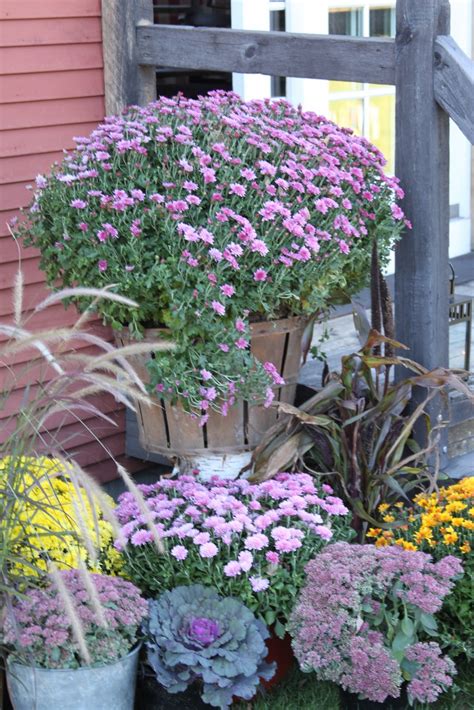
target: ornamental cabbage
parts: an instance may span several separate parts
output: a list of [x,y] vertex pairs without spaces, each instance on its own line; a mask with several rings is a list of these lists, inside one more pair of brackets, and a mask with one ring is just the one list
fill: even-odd
[[253,697],[261,679],[269,680],[275,673],[275,665],[264,662],[267,652],[265,641],[269,634],[264,624],[255,618],[251,611],[237,599],[220,597],[213,589],[198,584],[178,587],[161,595],[158,599],[149,602],[150,614],[145,626],[147,636],[148,660],[156,674],[158,680],[171,694],[183,691],[196,680],[202,681],[202,700],[215,707],[224,708],[230,706],[234,697],[239,697],[249,700]]

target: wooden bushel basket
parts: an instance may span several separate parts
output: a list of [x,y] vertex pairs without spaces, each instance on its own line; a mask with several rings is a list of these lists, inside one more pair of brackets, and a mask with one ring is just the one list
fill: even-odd
[[[179,471],[184,472],[200,466],[199,461],[206,460],[206,466],[214,465],[218,468],[217,460],[221,459],[229,465],[231,457],[239,470],[249,461],[251,452],[259,443],[263,435],[277,420],[279,414],[275,408],[265,409],[262,405],[249,406],[247,402],[239,401],[230,409],[226,418],[214,410],[209,410],[209,419],[204,427],[199,427],[199,418],[185,412],[181,405],[172,405],[161,397],[151,408],[137,403],[137,419],[140,444],[148,452],[161,455],[179,462]],[[308,319],[301,316],[278,320],[252,323],[250,327],[251,335],[251,352],[260,362],[271,361],[285,380],[285,386],[275,386],[275,401],[294,403],[297,381],[302,359],[302,340],[309,323]],[[130,362],[145,383],[150,380],[146,365],[148,355],[131,356]],[[148,329],[145,333],[145,341],[156,342],[163,336],[163,329]],[[131,339],[126,332],[116,333],[116,339],[119,345],[128,345]]]

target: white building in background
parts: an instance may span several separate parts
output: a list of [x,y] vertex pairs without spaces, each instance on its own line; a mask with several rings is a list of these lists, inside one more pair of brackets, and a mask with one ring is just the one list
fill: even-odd
[[[233,74],[233,88],[245,99],[283,96],[296,105],[301,103],[304,108],[320,113],[366,137],[379,147],[388,160],[387,171],[394,171],[395,133],[395,87],[364,83],[327,81],[305,79]],[[395,0],[231,0],[232,27],[236,29],[259,30],[275,30],[316,34],[341,34],[359,36],[395,36]],[[450,231],[450,258],[465,254],[471,250],[471,150],[468,141],[451,120],[450,141],[450,206],[451,210]],[[451,0],[451,35],[468,56],[472,55],[473,0]]]

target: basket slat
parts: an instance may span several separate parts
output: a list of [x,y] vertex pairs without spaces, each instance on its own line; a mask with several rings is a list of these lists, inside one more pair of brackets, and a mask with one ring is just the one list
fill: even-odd
[[209,417],[206,428],[207,432],[207,444],[209,449],[229,448],[238,452],[245,447],[244,426],[244,405],[243,401],[238,401],[229,411],[228,415],[224,417],[212,409],[209,413]]
[[[210,410],[208,420],[205,428],[199,426],[199,418],[186,413],[180,404],[171,406],[165,399],[150,408],[137,403],[138,414],[137,419],[141,446],[147,451],[164,455],[168,457],[189,458],[212,453],[237,454],[253,449],[259,442],[263,434],[276,422],[277,412],[275,408],[266,409],[260,405],[248,407],[241,401],[231,408],[227,416],[223,417],[217,412]],[[258,322],[250,324],[251,352],[260,362],[271,361],[286,380],[286,385],[275,389],[275,399],[293,404],[301,361],[301,342],[308,319],[297,317],[265,322]],[[148,356],[144,354],[130,357],[130,361],[144,382],[150,381],[146,364]],[[163,329],[148,329],[145,335],[145,342],[158,342],[167,331]],[[119,345],[127,345],[133,342],[126,332],[116,333],[116,339]]]

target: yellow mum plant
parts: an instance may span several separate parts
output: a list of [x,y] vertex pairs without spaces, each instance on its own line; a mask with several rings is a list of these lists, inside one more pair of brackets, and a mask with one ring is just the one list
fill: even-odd
[[463,479],[457,483],[430,494],[420,494],[415,497],[413,507],[407,509],[402,502],[391,508],[385,504],[379,505],[379,511],[383,517],[383,521],[389,523],[401,518],[405,521],[402,526],[387,530],[372,527],[367,534],[367,538],[373,538],[377,547],[393,544],[399,545],[406,549],[419,550],[431,553],[437,558],[446,555],[467,556],[474,546],[474,476]]
[[400,502],[390,507],[384,504],[378,507],[384,522],[389,523],[402,519],[404,524],[386,530],[371,528],[367,534],[368,539],[372,538],[377,546],[398,545],[410,550],[421,550],[430,554],[436,561],[447,555],[454,555],[462,560],[464,575],[457,581],[453,590],[446,598],[441,611],[437,614],[438,636],[443,647],[449,649],[449,654],[453,657],[462,655],[469,659],[474,658],[474,557],[472,553],[474,546],[474,476],[461,480],[457,483],[430,494],[421,494],[415,497],[413,506],[406,507]]
[[[37,577],[47,572],[49,563],[53,562],[58,569],[71,569],[83,565],[91,571],[112,575],[117,574],[121,567],[121,555],[113,548],[114,531],[111,523],[104,519],[104,505],[113,510],[114,501],[103,493],[99,495],[92,489],[86,490],[75,478],[62,461],[53,458],[26,456],[16,458],[7,456],[0,461],[0,480],[2,489],[14,491],[15,502],[10,510],[10,520],[4,518],[0,523],[0,532],[8,533],[15,576]],[[9,485],[9,479],[15,481],[15,485]]]

